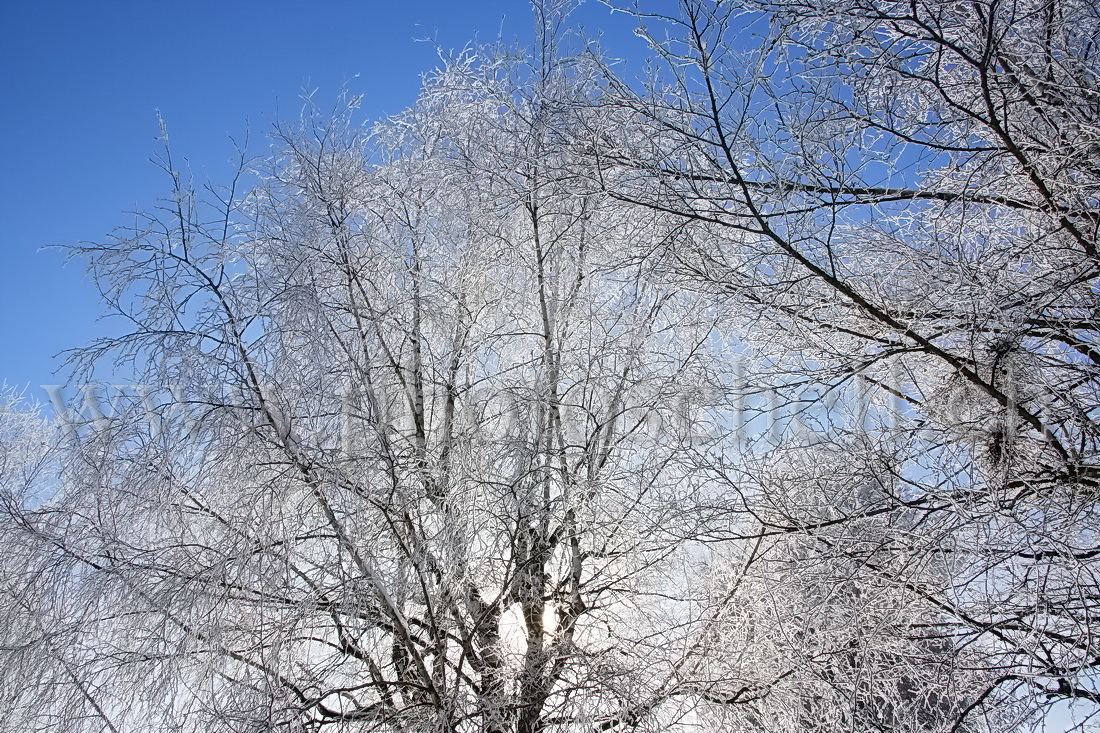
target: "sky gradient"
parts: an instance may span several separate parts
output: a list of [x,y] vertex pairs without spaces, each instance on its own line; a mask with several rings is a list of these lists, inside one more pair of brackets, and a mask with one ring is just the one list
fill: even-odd
[[[457,50],[473,40],[529,40],[533,19],[526,0],[480,0],[476,3],[329,1],[306,4],[285,1],[76,3],[49,1],[5,4],[0,12],[0,241],[0,383],[30,387],[29,395],[45,399],[39,385],[65,382],[56,353],[88,342],[108,326],[97,322],[98,297],[79,260],[64,266],[64,253],[52,246],[102,240],[114,229],[134,219],[125,213],[148,208],[167,191],[165,178],[148,159],[158,151],[158,109],[168,126],[175,159],[186,157],[197,179],[225,179],[233,149],[228,137],[250,132],[252,153],[267,147],[263,135],[277,116],[296,116],[302,91],[315,89],[319,101],[334,99],[344,83],[363,96],[366,115],[370,120],[400,111],[416,99],[421,75],[440,64],[437,48]],[[589,1],[576,16],[590,30],[612,26],[620,36],[630,38],[631,23],[622,17],[611,19],[607,8]]]

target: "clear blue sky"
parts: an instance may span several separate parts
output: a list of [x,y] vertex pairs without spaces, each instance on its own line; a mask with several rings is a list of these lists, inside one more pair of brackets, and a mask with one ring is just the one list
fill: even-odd
[[[439,64],[434,46],[416,40],[432,36],[444,48],[462,48],[469,40],[530,39],[534,22],[526,0],[482,0],[477,2],[340,0],[307,2],[240,0],[65,2],[3,2],[0,11],[0,351],[0,382],[31,386],[31,395],[43,399],[37,385],[61,382],[54,353],[90,341],[100,328],[97,295],[76,261],[63,268],[63,254],[41,248],[99,239],[128,220],[124,212],[149,207],[165,190],[165,181],[148,159],[156,150],[158,108],[168,124],[175,157],[186,156],[197,176],[223,177],[232,150],[226,134],[240,135],[249,126],[254,145],[280,109],[283,116],[296,114],[302,88],[317,88],[319,100],[333,99],[344,81],[359,74],[350,88],[365,95],[366,113],[372,118],[399,111],[416,100],[420,75]],[[589,30],[614,26],[618,38],[629,38],[632,25],[625,17],[610,18],[607,9],[590,1],[577,16]]]

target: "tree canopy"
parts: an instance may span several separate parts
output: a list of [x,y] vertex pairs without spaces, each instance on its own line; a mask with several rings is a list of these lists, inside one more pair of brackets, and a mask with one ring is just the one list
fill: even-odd
[[395,118],[364,125],[348,92],[329,110],[310,98],[298,119],[277,122],[261,157],[241,150],[237,179],[200,187],[163,148],[168,195],[137,224],[98,244],[76,246],[124,331],[73,351],[74,383],[111,364],[138,385],[58,431],[8,398],[0,406],[0,534],[10,550],[0,562],[0,724],[5,730],[308,731],[1017,731],[1040,725],[1053,705],[1075,702],[1088,716],[1100,702],[1094,620],[1100,612],[1097,236],[1100,223],[1100,9],[1078,0],[687,2],[618,8],[648,41],[654,58],[639,78],[569,23],[570,2],[535,3],[535,47],[471,46],[426,77],[418,103]]

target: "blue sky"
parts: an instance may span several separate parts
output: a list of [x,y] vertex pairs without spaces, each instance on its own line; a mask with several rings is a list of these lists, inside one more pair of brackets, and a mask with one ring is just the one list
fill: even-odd
[[[33,397],[44,398],[37,385],[63,382],[54,353],[88,342],[101,328],[97,295],[78,261],[63,267],[63,253],[46,247],[100,239],[129,220],[125,212],[148,208],[165,190],[165,180],[148,160],[157,150],[157,109],[168,125],[175,157],[187,157],[198,178],[224,179],[232,149],[227,137],[251,129],[254,150],[277,114],[295,115],[303,88],[317,89],[318,100],[334,99],[343,82],[358,74],[350,89],[365,95],[365,109],[371,119],[399,111],[415,101],[421,74],[440,63],[435,46],[416,40],[431,37],[443,48],[460,48],[473,39],[530,39],[533,20],[526,0],[483,0],[476,2],[337,0],[306,3],[282,0],[62,2],[5,2],[0,10],[0,310],[0,380],[12,385],[30,385]],[[577,16],[589,29],[614,26],[619,37],[628,39],[632,25],[621,16],[611,19],[606,8],[590,1]]]

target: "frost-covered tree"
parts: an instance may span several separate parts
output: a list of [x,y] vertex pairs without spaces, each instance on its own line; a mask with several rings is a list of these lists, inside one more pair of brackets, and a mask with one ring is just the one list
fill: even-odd
[[[896,417],[846,446],[847,462],[879,465],[880,496],[829,521],[832,527],[859,526],[874,514],[893,527],[913,527],[872,553],[858,552],[860,573],[873,573],[899,551],[942,566],[948,573],[930,585],[905,570],[884,575],[947,650],[966,650],[987,678],[963,691],[959,726],[1023,702],[1040,709],[1056,700],[1100,701],[1094,682],[1096,663],[1098,431],[1097,258],[1100,69],[1096,53],[1100,16],[1093,2],[899,2],[868,0],[808,3],[778,2],[684,2],[674,11],[642,4],[635,15],[661,67],[644,93],[611,77],[618,121],[590,145],[611,195],[648,209],[665,224],[665,245],[656,253],[670,277],[721,297],[741,316],[743,336],[766,354],[789,409],[815,413],[825,396],[853,383],[869,413],[847,429],[870,427],[874,414],[893,409]],[[760,534],[796,532],[839,579],[860,543],[853,537],[824,543],[810,498],[805,511],[763,522]],[[807,492],[853,491],[819,476]]]
[[534,61],[504,50],[465,54],[428,79],[417,106],[374,128],[356,123],[354,99],[325,115],[309,104],[300,120],[274,129],[274,154],[241,170],[255,186],[195,191],[165,154],[174,193],[139,226],[104,244],[78,248],[127,331],[75,354],[78,368],[108,361],[131,366],[144,389],[122,396],[101,421],[74,427],[61,490],[52,501],[74,524],[57,524],[51,540],[96,592],[72,603],[82,616],[69,643],[85,651],[75,679],[53,681],[56,700],[24,699],[22,729],[51,729],[64,714],[67,730],[252,730],[532,731],[669,725],[686,702],[674,697],[639,715],[634,702],[666,684],[689,632],[673,620],[684,607],[688,541],[698,529],[693,503],[681,494],[690,444],[671,427],[682,398],[725,368],[719,318],[703,297],[668,288],[633,256],[633,243],[648,239],[648,219],[618,205],[583,175],[569,142],[597,85],[587,66],[554,51],[561,35],[547,15]]

